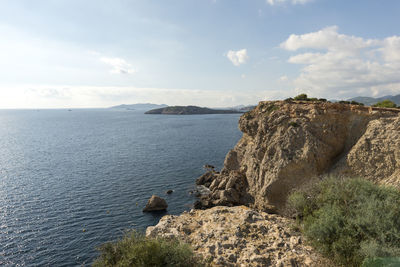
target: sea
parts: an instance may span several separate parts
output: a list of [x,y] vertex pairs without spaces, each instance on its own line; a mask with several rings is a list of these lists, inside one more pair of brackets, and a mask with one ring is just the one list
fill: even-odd
[[[61,110],[0,110],[0,266],[89,266],[99,254],[97,248],[103,243],[118,240],[127,231],[133,229],[144,231],[147,226],[155,225],[164,214],[178,215],[186,210],[190,210],[195,198],[190,192],[195,186],[195,179],[204,172],[203,165],[208,164],[221,168],[226,154],[235,145],[242,135],[238,128],[239,114],[195,115],[146,115],[141,111],[105,109],[65,109]],[[165,198],[169,206],[167,212],[143,213],[142,209],[153,193]],[[169,195],[164,192],[170,189],[175,191]]]

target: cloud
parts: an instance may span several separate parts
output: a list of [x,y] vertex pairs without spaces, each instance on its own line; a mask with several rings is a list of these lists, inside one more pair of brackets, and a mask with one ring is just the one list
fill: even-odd
[[124,59],[116,57],[101,57],[100,60],[105,63],[112,67],[112,68],[110,71],[110,73],[117,74],[131,74],[136,72],[136,70],[132,68],[132,65],[124,60]]
[[267,0],[267,3],[272,6],[275,5],[284,4],[289,3],[294,5],[299,4],[304,4],[314,1],[312,0]]
[[234,51],[232,50],[228,51],[227,55],[226,55],[229,60],[234,64],[232,65],[238,66],[242,64],[245,64],[249,58],[249,57],[247,54],[247,49],[241,49],[243,50]]
[[305,50],[304,52],[293,55],[288,59],[288,63],[301,65],[300,75],[294,80],[294,84],[298,90],[318,96],[333,97],[348,97],[361,94],[375,96],[379,95],[400,93],[400,49],[400,37],[396,36],[389,37],[381,40],[377,39],[365,39],[361,37],[352,36],[338,33],[338,26],[331,26],[315,32],[299,35],[291,34],[285,42],[281,43],[280,47],[288,51],[294,52],[301,50]]
[[289,80],[288,76],[284,75],[285,76],[281,76],[279,79],[280,82],[287,82]]

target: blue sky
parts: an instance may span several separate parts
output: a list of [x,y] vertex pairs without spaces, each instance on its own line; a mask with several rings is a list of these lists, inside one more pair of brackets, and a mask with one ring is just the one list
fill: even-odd
[[369,0],[342,1],[338,0],[160,0],[110,0],[106,1],[98,0],[0,0],[0,108],[38,108],[105,107],[118,104],[143,102],[164,103],[171,105],[194,105],[218,107],[242,104],[253,104],[265,99],[282,99],[305,91],[312,96],[339,99],[360,95],[377,96],[400,93],[400,0],[375,1]]

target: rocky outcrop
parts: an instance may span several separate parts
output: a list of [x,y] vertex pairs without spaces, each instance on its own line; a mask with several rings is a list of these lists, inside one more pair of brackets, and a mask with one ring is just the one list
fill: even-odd
[[163,211],[167,209],[168,207],[167,202],[162,198],[158,196],[154,195],[148,200],[148,201],[144,209],[143,208],[143,212],[159,211]]
[[168,215],[163,217],[156,226],[147,228],[146,235],[152,237],[158,236],[169,237],[177,237],[191,245],[195,252],[202,255],[204,259],[209,259],[213,265],[222,266],[330,266],[329,262],[316,253],[313,249],[305,244],[303,238],[291,228],[292,221],[277,215],[254,211],[244,206],[234,207],[216,207],[205,210],[194,210],[186,212],[179,216]]
[[268,210],[281,209],[284,205],[289,192],[317,176],[333,174],[339,176],[363,177],[378,183],[389,183],[393,185],[400,185],[400,123],[399,110],[366,107],[354,105],[324,102],[308,102],[266,101],[259,104],[255,109],[242,115],[239,121],[239,128],[243,132],[243,136],[234,149],[227,154],[221,173],[212,173],[206,180],[211,194],[201,197],[201,207],[206,208],[219,205],[231,206],[244,204],[262,210]]

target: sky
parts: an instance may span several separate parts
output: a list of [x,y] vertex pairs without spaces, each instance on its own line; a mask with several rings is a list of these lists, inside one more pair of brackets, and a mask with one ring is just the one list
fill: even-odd
[[193,105],[215,107],[256,104],[260,101],[282,99],[305,92],[311,97],[334,99],[345,99],[356,96],[379,96],[400,94],[400,0],[150,0],[0,0],[0,108],[81,108],[104,107],[122,104],[151,103],[174,105]]

